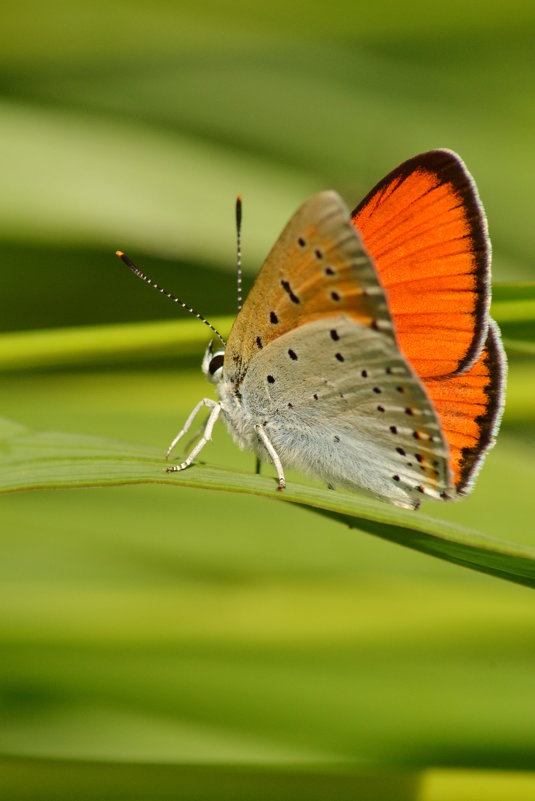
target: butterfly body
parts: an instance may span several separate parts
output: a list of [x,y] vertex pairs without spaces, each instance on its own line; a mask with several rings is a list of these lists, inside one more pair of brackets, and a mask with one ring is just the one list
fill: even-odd
[[217,386],[218,402],[203,398],[173,442],[168,453],[188,429],[201,405],[211,410],[202,438],[186,460],[170,470],[187,468],[209,439],[220,415],[237,444],[276,466],[280,490],[285,486],[284,468],[298,468],[337,487],[362,490],[404,507],[416,508],[422,498],[455,499],[469,492],[487,450],[493,445],[503,409],[506,362],[497,327],[490,318],[490,249],[484,213],[474,183],[458,156],[445,150],[428,152],[404,163],[380,182],[350,214],[336,192],[322,192],[308,199],[292,217],[264,263],[246,301],[237,316],[224,349],[214,354],[210,344],[203,362],[203,373]]

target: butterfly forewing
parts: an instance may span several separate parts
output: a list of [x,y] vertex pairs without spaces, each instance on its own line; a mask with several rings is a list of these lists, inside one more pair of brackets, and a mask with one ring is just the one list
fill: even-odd
[[343,313],[348,318],[379,331],[393,341],[394,335],[384,293],[373,267],[354,228],[350,225],[348,210],[335,192],[324,192],[311,197],[293,216],[276,243],[264,264],[246,301],[232,328],[227,345],[225,359],[225,370],[239,381],[250,360],[277,338],[307,323]]
[[473,181],[460,158],[450,151],[438,150],[422,154],[403,163],[383,179],[352,212],[352,220],[373,260],[386,294],[400,348],[420,377],[432,377],[462,372],[476,361],[484,343],[488,324],[490,247],[485,216]]
[[414,507],[426,495],[437,498],[450,489],[448,453],[434,409],[423,387],[391,339],[342,313],[306,323],[274,340],[252,358],[241,388],[243,407],[258,417],[283,463],[310,472],[339,487],[362,488],[404,506]]

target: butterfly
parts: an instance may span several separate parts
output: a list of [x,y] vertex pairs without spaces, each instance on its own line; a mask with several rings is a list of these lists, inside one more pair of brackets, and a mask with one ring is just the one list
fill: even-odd
[[[167,468],[176,472],[188,467],[211,438],[215,422],[221,418],[237,443],[275,466],[281,491],[285,486],[285,468],[297,468],[326,482],[330,487],[364,491],[402,507],[417,508],[422,497],[440,500],[457,499],[469,493],[486,453],[495,441],[504,405],[506,361],[497,325],[490,317],[490,246],[485,215],[474,182],[460,158],[450,150],[433,150],[407,160],[379,182],[350,214],[337,192],[327,191],[311,196],[291,218],[261,268],[255,282],[232,327],[227,343],[211,325],[224,346],[216,351],[210,341],[202,363],[203,373],[216,387],[218,399],[202,398],[169,448],[168,455],[191,426],[201,407],[210,410],[201,437],[185,461]],[[121,251],[117,253],[138,275],[194,313],[192,309],[143,275]]]

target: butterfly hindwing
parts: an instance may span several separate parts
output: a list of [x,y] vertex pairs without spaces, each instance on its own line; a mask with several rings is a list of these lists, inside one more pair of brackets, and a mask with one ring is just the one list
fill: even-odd
[[243,409],[261,423],[283,464],[308,471],[339,487],[362,488],[403,506],[415,507],[425,495],[437,498],[450,487],[448,454],[434,410],[423,387],[392,340],[343,314],[304,324],[274,340],[251,359],[241,390]]
[[490,320],[486,343],[477,362],[463,374],[445,378],[425,380],[425,385],[440,420],[442,429],[450,450],[450,466],[457,496],[469,492],[487,451],[493,446],[503,411],[507,365],[498,327],[494,321]]
[[490,247],[485,216],[473,181],[460,158],[449,150],[435,150],[415,157],[403,163],[383,179],[352,212],[352,224],[358,228],[365,246],[372,257],[387,298],[400,348],[421,378],[459,373],[471,366],[477,359],[485,341],[488,321]]

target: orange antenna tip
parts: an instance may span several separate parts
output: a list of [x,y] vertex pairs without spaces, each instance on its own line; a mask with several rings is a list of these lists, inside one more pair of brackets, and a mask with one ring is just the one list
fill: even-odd
[[128,267],[132,268],[136,267],[126,254],[122,251],[118,250],[116,254]]

